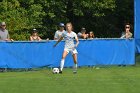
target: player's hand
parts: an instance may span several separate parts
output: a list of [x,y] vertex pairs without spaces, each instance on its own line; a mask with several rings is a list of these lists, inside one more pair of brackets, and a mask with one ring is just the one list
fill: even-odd
[[77,48],[77,45],[74,45],[74,48]]
[[55,47],[56,47],[56,43],[55,45],[52,46]]

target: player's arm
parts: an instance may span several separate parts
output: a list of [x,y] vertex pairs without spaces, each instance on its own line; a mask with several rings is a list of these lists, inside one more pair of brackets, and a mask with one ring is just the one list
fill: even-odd
[[75,39],[76,41],[75,47],[77,47],[79,43],[79,41],[77,36],[77,34]]
[[61,37],[56,43],[54,46],[55,48],[57,44],[62,40],[63,40],[63,37]]

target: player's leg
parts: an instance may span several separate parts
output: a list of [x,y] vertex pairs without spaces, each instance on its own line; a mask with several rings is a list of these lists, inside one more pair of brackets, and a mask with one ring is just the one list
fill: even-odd
[[76,49],[73,51],[72,52],[73,56],[72,54],[73,57],[74,65],[73,69],[75,70],[72,72],[76,73],[77,71],[77,53],[78,53]]
[[65,59],[68,53],[66,50],[64,50],[61,61],[60,66],[60,72],[61,74],[64,66]]

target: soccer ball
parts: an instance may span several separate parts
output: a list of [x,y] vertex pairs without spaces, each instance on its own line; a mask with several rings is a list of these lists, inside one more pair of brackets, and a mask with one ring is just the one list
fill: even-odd
[[59,73],[59,69],[57,68],[53,68],[53,72],[52,70],[53,74],[58,74]]

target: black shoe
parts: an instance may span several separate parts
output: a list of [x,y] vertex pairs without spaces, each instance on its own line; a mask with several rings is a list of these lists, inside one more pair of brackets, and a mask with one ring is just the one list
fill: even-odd
[[62,74],[62,71],[59,71],[59,74]]
[[5,69],[4,68],[0,68],[0,72],[4,72]]
[[127,65],[122,65],[124,67]]

